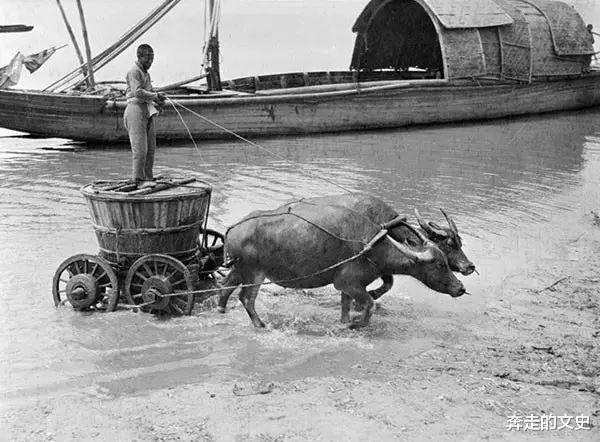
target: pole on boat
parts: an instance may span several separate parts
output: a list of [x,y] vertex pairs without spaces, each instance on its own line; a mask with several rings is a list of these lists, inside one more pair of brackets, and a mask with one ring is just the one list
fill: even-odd
[[84,63],[83,57],[75,36],[62,5],[61,0],[56,0],[58,6],[62,16],[64,22],[70,37],[73,45],[76,51],[80,65]]
[[[219,54],[218,30],[215,25],[214,30],[214,35],[212,32],[213,28],[211,26],[211,33],[209,34],[208,63],[207,71],[208,75],[207,79],[209,90],[222,91],[220,75]],[[214,17],[215,11],[215,0],[209,0],[209,8],[210,24],[215,23],[216,17]]]
[[79,12],[82,28],[83,37],[86,51],[87,65],[88,77],[87,81],[90,88],[94,88],[95,84],[94,76],[93,71],[93,66],[91,58],[91,51],[89,43],[88,35],[81,0],[77,0],[77,4]]
[[152,89],[156,92],[167,91],[170,89],[174,89],[188,84],[195,81],[206,78],[209,75],[206,73],[191,78],[166,85],[159,87],[155,87]]

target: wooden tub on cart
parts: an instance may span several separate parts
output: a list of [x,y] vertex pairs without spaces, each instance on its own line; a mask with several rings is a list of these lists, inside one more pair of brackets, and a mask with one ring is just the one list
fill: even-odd
[[67,259],[58,267],[53,280],[53,296],[56,307],[67,302],[77,310],[98,310],[113,311],[119,302],[125,306],[136,307],[149,312],[189,316],[197,299],[193,291],[215,287],[215,272],[223,262],[223,234],[206,228],[210,204],[212,188],[209,184],[194,178],[182,179],[161,179],[155,188],[138,190],[131,181],[97,182],[84,186],[81,191],[86,200],[99,246],[98,255],[78,254]]

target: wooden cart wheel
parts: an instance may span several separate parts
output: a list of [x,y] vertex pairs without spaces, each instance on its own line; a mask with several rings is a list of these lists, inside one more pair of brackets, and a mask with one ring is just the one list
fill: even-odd
[[225,256],[224,255],[224,249],[225,235],[217,231],[210,229],[201,229],[198,239],[198,245],[202,258],[206,257],[210,258],[204,268],[215,269],[223,265]]
[[152,304],[142,307],[142,311],[157,313],[168,313],[176,315],[190,315],[194,305],[194,294],[186,294],[179,296],[163,297],[159,295],[180,292],[188,292],[194,290],[191,274],[188,268],[178,260],[168,255],[152,254],[141,257],[134,262],[127,273],[124,285],[124,293],[130,304],[135,305],[145,304],[154,301]]
[[71,257],[62,262],[56,271],[53,280],[53,294],[54,302],[57,307],[68,301],[74,309],[79,310],[93,309],[109,311],[114,311],[119,294],[118,279],[116,274],[108,262],[99,256],[86,254],[79,254]]

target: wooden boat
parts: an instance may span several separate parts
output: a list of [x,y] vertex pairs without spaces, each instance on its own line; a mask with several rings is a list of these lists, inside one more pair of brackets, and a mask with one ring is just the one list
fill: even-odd
[[[583,108],[600,104],[600,71],[589,68],[593,53],[593,35],[575,9],[561,2],[541,0],[371,0],[352,27],[357,36],[349,72],[302,72],[248,77],[209,83],[210,88],[178,86],[166,91],[176,106],[166,106],[157,120],[157,137],[163,139],[188,138],[188,129],[195,138],[224,138],[235,134],[245,136],[300,134],[397,127],[411,125],[476,120]],[[122,117],[126,102],[115,90],[103,95],[69,91],[62,93],[25,90],[1,90],[0,95],[0,126],[41,136],[61,137],[89,141],[115,142],[128,140]],[[179,113],[183,115],[188,128],[182,124]]]

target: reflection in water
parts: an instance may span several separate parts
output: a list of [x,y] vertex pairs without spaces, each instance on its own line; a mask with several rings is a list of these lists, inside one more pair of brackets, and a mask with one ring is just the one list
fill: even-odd
[[[586,199],[597,198],[599,157],[598,111],[581,112],[486,123],[318,136],[307,138],[274,138],[259,141],[262,146],[291,161],[286,161],[238,141],[202,143],[199,152],[188,144],[162,147],[157,154],[157,173],[193,175],[214,185],[210,223],[220,231],[252,210],[272,208],[291,198],[339,193],[343,190],[316,175],[353,190],[375,193],[409,216],[415,206],[425,215],[440,221],[439,206],[449,210],[465,236],[465,249],[483,275],[469,278],[470,291],[490,295],[512,269],[526,267],[528,262],[552,253],[552,236],[565,226],[548,223],[557,217],[568,219],[571,212],[584,209]],[[237,311],[227,317],[209,315],[162,322],[152,317],[127,312],[89,316],[52,308],[51,278],[59,263],[75,253],[96,253],[97,248],[86,205],[78,189],[91,180],[128,177],[131,157],[126,146],[107,148],[80,148],[56,139],[0,138],[0,262],[4,277],[0,278],[1,392],[12,398],[68,388],[73,382],[124,383],[134,390],[152,377],[154,388],[197,380],[220,367],[227,367],[226,375],[233,376],[251,352],[245,347],[252,344],[245,312]],[[415,293],[426,291],[402,278],[394,290]],[[486,299],[481,297],[444,308],[470,308]],[[322,345],[333,345],[331,341],[323,340]]]

